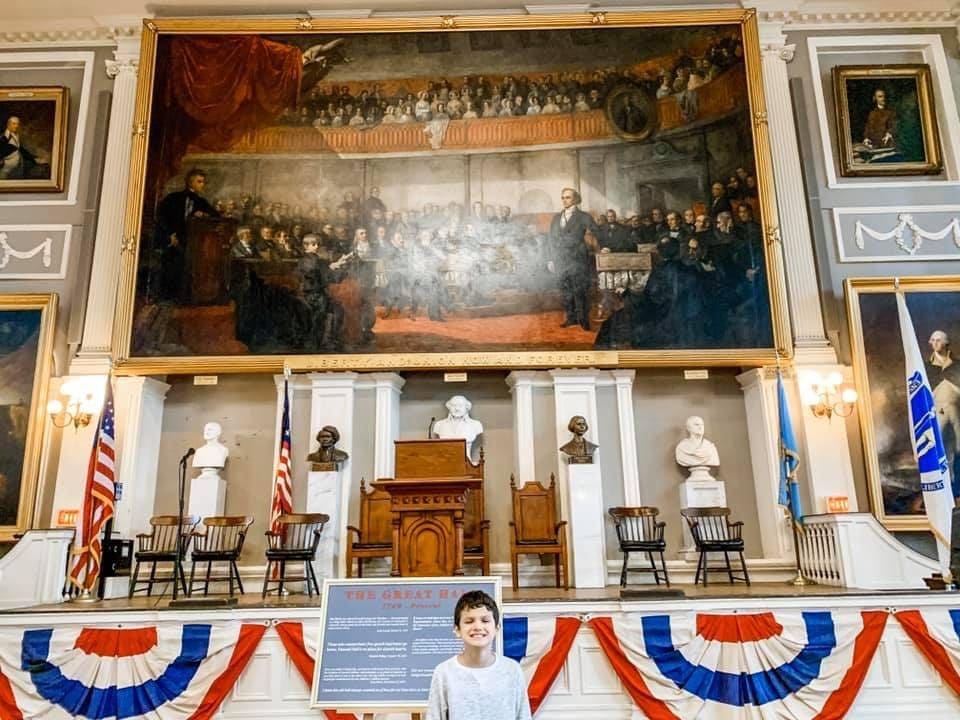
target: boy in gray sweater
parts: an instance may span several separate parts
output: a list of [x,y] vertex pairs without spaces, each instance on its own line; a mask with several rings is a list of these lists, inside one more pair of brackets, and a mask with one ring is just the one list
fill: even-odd
[[464,647],[461,653],[441,663],[434,669],[429,696],[426,720],[531,720],[531,715],[524,676],[519,663],[493,652],[493,643],[500,628],[500,611],[494,599],[482,591],[473,591],[463,595],[458,601],[454,614],[454,632],[463,641]]

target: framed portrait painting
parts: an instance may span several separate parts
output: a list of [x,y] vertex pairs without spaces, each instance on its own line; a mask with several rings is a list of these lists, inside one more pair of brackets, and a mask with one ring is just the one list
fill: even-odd
[[7,540],[32,526],[38,481],[41,446],[45,420],[46,394],[52,360],[52,345],[58,296],[51,294],[0,294],[0,540]]
[[0,192],[61,192],[64,186],[65,161],[68,109],[68,89],[64,87],[0,87]]
[[127,224],[130,253],[125,254],[115,347],[118,372],[275,371],[284,365],[300,369],[617,366],[678,364],[737,365],[769,361],[790,351],[781,252],[778,244],[755,12],[736,11],[340,20],[157,19],[145,21]]
[[855,376],[861,399],[858,406],[871,506],[878,519],[890,530],[921,530],[927,528],[918,467],[914,458],[906,388],[905,365],[896,301],[897,287],[904,294],[933,394],[950,471],[954,497],[960,497],[960,357],[954,355],[950,343],[960,341],[960,276],[906,278],[855,278],[846,280],[845,289]]
[[832,71],[836,105],[841,175],[846,176],[935,175],[943,169],[929,65],[852,66],[835,66]]

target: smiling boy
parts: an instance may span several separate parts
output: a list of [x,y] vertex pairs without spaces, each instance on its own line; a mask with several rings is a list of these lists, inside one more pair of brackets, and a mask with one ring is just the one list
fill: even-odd
[[531,715],[524,677],[519,663],[493,652],[493,644],[500,627],[500,614],[496,602],[483,591],[471,591],[460,598],[454,610],[454,633],[463,641],[464,647],[461,653],[441,663],[434,669],[429,696],[426,720],[530,720]]

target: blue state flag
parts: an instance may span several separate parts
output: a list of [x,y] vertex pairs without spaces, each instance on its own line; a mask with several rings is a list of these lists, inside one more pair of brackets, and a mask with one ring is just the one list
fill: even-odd
[[779,412],[780,458],[779,504],[789,509],[794,519],[799,520],[802,516],[802,511],[796,474],[800,463],[798,449],[781,374],[778,369],[777,380],[777,389]]
[[944,577],[949,577],[951,524],[954,503],[946,454],[936,413],[935,404],[907,305],[903,293],[896,293],[900,327],[905,360],[905,369],[911,437],[920,477],[920,482],[925,508],[931,531],[935,537],[940,565]]

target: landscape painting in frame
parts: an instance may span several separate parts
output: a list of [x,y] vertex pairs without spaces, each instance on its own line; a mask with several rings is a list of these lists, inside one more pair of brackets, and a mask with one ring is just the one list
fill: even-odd
[[7,540],[31,526],[39,471],[39,456],[45,416],[46,387],[50,373],[52,338],[56,307],[56,295],[0,295],[0,540]]
[[[848,279],[846,289],[855,372],[861,399],[858,404],[871,503],[875,515],[890,529],[923,529],[927,527],[918,468],[913,452],[905,374],[905,364],[893,278]],[[916,336],[932,391],[950,470],[954,497],[960,497],[960,357],[956,354],[960,341],[960,277],[900,279],[913,325],[910,329]]]
[[935,175],[942,170],[939,138],[929,65],[891,65],[887,66],[837,66],[832,69],[837,112],[841,173],[846,176]]
[[271,358],[311,357],[322,367],[419,367],[435,362],[469,365],[522,365],[537,353],[547,364],[699,362],[728,364],[769,357],[786,343],[780,246],[767,241],[770,178],[765,126],[751,120],[758,96],[756,39],[752,13],[715,12],[716,23],[665,26],[606,16],[602,27],[582,18],[552,18],[550,29],[502,29],[510,19],[491,18],[489,31],[441,30],[441,19],[407,21],[422,32],[366,32],[362,21],[295,32],[275,22],[241,34],[214,34],[214,21],[152,21],[150,72],[141,75],[141,108],[148,131],[135,141],[134,209],[128,225],[140,242],[135,262],[128,260],[129,303],[121,303],[121,327],[129,328],[117,359],[138,368],[204,367],[272,369]]
[[58,192],[63,190],[68,109],[68,89],[64,87],[2,87],[0,91],[0,192]]

